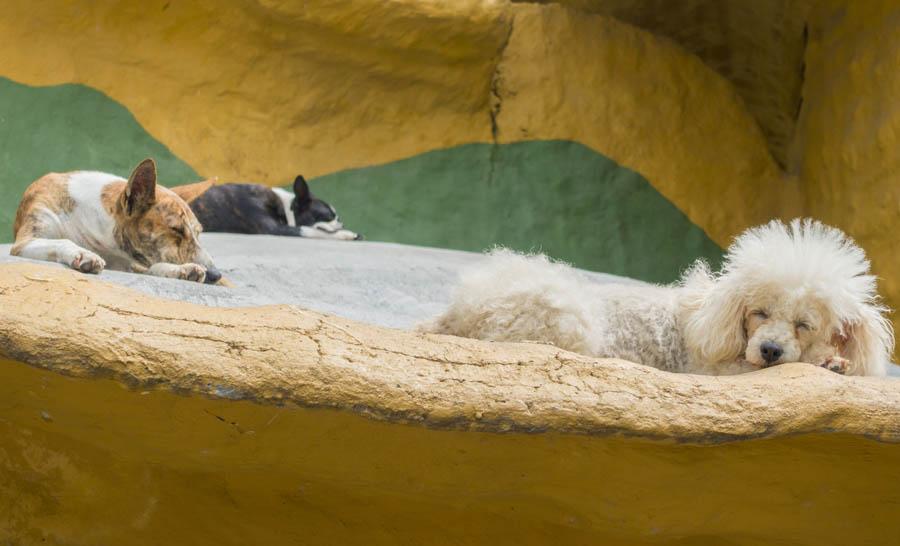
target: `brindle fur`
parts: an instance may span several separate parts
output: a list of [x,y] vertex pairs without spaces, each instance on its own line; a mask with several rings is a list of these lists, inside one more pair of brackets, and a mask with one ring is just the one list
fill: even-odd
[[[99,273],[109,263],[111,268],[193,280],[214,282],[220,278],[209,257],[200,246],[198,238],[202,227],[188,205],[172,191],[157,185],[155,163],[148,159],[138,164],[127,182],[102,173],[51,173],[34,182],[25,192],[18,208],[14,227],[15,243],[10,251],[14,255],[61,262],[84,272]],[[77,174],[89,185],[75,188],[90,188],[92,184],[103,184],[99,191],[99,203],[81,196],[78,203],[73,197],[70,179]]]

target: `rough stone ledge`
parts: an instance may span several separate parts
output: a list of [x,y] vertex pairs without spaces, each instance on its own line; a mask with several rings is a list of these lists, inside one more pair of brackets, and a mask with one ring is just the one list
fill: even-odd
[[617,434],[692,443],[706,443],[814,432],[839,432],[893,442],[900,442],[900,380],[843,377],[805,364],[791,364],[737,377],[712,377],[671,374],[624,361],[592,359],[540,344],[489,343],[445,336],[423,335],[373,326],[289,306],[215,308],[155,298],[67,270],[34,264],[13,264],[0,267],[0,356],[77,377],[109,377],[141,390],[150,387],[222,398],[251,400],[263,404],[283,404],[349,410],[382,420],[464,430]]

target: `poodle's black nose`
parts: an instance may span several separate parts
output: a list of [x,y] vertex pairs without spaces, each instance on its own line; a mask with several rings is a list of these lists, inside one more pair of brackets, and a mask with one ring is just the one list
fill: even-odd
[[207,268],[205,280],[205,284],[214,284],[220,280],[222,275],[216,268],[212,267]]
[[782,356],[784,352],[781,346],[771,341],[766,341],[761,344],[760,349],[761,355],[768,364],[775,362]]

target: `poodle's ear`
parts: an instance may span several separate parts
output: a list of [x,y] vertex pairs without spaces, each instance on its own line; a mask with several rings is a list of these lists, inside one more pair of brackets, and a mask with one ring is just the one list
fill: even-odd
[[859,319],[843,321],[839,345],[842,356],[850,361],[849,375],[885,376],[887,371],[894,345],[894,336],[891,324],[881,313],[879,309],[871,307],[864,307],[861,311]]
[[694,295],[692,304],[684,317],[684,327],[685,343],[693,358],[701,365],[710,365],[739,361],[746,348],[746,336],[744,326],[744,301],[739,291],[731,289],[727,279],[721,279],[704,290]]

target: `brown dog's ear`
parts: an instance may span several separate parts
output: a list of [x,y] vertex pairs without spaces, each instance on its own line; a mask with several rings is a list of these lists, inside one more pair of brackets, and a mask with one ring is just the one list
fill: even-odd
[[170,189],[184,201],[189,204],[214,186],[218,184],[218,177],[213,177],[199,182],[172,187]]
[[156,183],[157,175],[155,162],[149,158],[142,161],[132,172],[127,183],[125,191],[125,203],[126,213],[130,216],[144,214],[156,201]]

